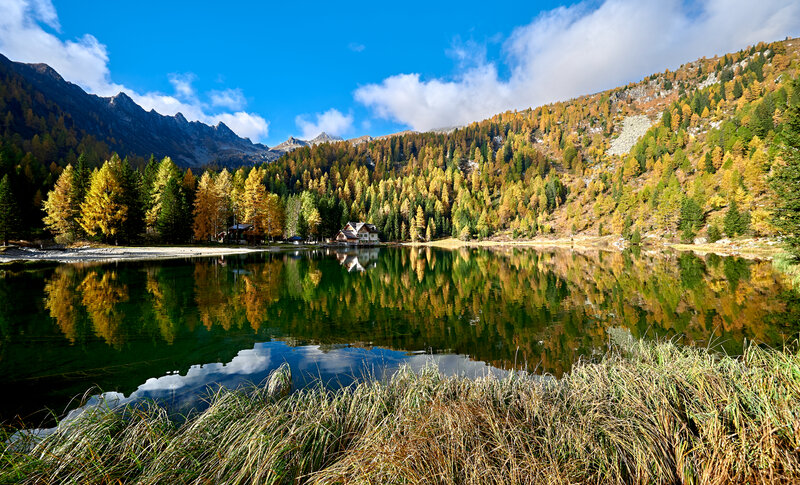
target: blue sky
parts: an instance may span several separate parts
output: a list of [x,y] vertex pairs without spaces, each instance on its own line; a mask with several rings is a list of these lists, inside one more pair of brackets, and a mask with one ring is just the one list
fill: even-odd
[[63,38],[77,38],[89,32],[107,47],[114,81],[141,92],[156,90],[170,93],[169,74],[191,74],[197,92],[239,88],[247,100],[247,108],[270,120],[267,142],[271,146],[293,135],[302,135],[294,119],[303,114],[313,121],[313,115],[334,108],[355,118],[349,136],[392,133],[408,127],[398,122],[371,117],[367,108],[353,100],[353,92],[361,85],[377,82],[398,72],[419,72],[426,77],[452,76],[458,64],[451,51],[460,43],[482,42],[496,56],[503,40],[518,24],[530,22],[541,9],[557,6],[556,2],[510,2],[507,7],[515,13],[492,12],[485,1],[464,1],[457,5],[425,1],[403,3],[354,2],[346,6],[339,2],[255,2],[237,7],[234,3],[180,1],[82,2],[55,0]]
[[800,6],[792,0],[716,0],[643,2],[636,0],[593,0],[583,3],[462,1],[458,2],[267,2],[3,0],[0,4],[0,52],[16,61],[49,63],[66,78],[95,93],[108,96],[124,90],[145,107],[167,114],[177,113],[212,124],[222,120],[239,134],[272,146],[291,136],[310,137],[322,129],[347,137],[385,134],[411,128],[421,130],[467,123],[507,109],[518,109],[610,88],[693,59],[740,49],[759,40],[771,41],[800,34]]

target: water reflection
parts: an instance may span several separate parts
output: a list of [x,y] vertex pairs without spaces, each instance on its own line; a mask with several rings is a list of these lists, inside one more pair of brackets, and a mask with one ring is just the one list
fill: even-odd
[[[490,250],[372,249],[342,251],[325,250],[174,261],[88,266],[64,265],[34,272],[4,273],[0,281],[0,369],[4,385],[16,399],[0,403],[0,420],[50,406],[60,411],[70,399],[92,385],[128,396],[151,395],[149,386],[182,383],[173,403],[179,407],[205,386],[260,379],[281,362],[272,357],[279,346],[283,359],[314,363],[317,370],[337,377],[344,374],[337,361],[389,369],[401,360],[409,360],[408,351],[452,355],[457,360],[503,369],[526,367],[560,375],[580,356],[597,352],[604,346],[608,326],[625,326],[635,337],[680,336],[688,343],[705,344],[714,339],[729,353],[739,353],[744,338],[778,346],[798,333],[799,299],[768,263],[685,253],[665,256],[643,254],[510,249]],[[240,372],[244,361],[252,372]]]

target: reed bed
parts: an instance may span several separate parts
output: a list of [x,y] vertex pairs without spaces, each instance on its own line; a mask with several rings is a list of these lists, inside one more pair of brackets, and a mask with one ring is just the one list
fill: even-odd
[[738,359],[668,342],[629,341],[613,345],[601,361],[576,363],[571,373],[558,380],[516,374],[504,379],[445,377],[431,367],[417,373],[405,368],[385,382],[368,381],[335,391],[314,388],[286,394],[287,371],[283,368],[272,375],[270,385],[255,391],[222,391],[214,395],[209,409],[178,425],[156,406],[122,412],[98,410],[84,414],[23,452],[18,445],[3,445],[0,481],[30,483],[324,483],[404,484],[537,483],[647,484],[654,483],[800,483],[800,354],[750,346]]

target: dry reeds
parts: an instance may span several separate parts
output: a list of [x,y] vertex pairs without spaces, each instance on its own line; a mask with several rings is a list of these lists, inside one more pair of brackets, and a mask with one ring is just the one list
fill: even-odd
[[121,412],[89,411],[24,452],[6,444],[0,465],[0,481],[34,483],[505,483],[800,483],[800,355],[750,346],[740,359],[674,344],[631,341],[614,346],[599,363],[579,363],[560,380],[521,375],[473,380],[442,376],[433,368],[416,373],[404,368],[386,382],[367,381],[340,390],[308,389],[285,396],[280,392],[218,392],[208,409],[178,426],[158,407]]

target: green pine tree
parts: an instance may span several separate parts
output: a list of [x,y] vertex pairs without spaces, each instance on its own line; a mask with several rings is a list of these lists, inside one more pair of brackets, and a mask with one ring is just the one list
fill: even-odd
[[794,258],[800,259],[800,192],[798,188],[800,184],[800,106],[793,106],[786,111],[787,121],[782,132],[780,143],[782,158],[785,164],[776,170],[771,182],[776,195],[776,204],[774,215],[773,224],[782,231],[787,249]]
[[708,226],[707,236],[708,242],[712,243],[718,241],[722,236],[721,232],[719,228],[716,224],[712,224]]
[[17,234],[19,227],[19,223],[17,209],[11,189],[9,177],[5,175],[0,182],[0,240],[5,246],[9,239]]
[[186,216],[190,211],[181,187],[176,178],[170,178],[163,190],[161,198],[161,206],[156,223],[156,228],[162,240],[169,243],[184,243],[188,238],[188,228],[192,227]]
[[735,199],[733,199],[723,221],[724,229],[727,236],[732,237],[736,235],[743,235],[749,230],[750,220],[750,215],[748,211],[740,212],[738,208],[738,204]]

